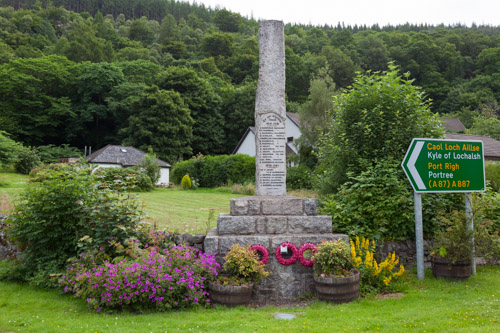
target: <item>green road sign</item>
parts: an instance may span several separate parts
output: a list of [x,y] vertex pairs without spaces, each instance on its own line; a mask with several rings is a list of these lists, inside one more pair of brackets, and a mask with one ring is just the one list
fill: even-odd
[[483,142],[472,140],[463,141],[434,139],[418,139],[413,139],[402,163],[402,166],[415,192],[471,192],[486,191],[485,181],[484,162]]

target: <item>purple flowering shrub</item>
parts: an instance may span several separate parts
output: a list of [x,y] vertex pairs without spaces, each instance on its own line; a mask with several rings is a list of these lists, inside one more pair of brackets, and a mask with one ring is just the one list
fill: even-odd
[[86,254],[72,262],[61,282],[66,292],[73,292],[77,296],[86,299],[90,306],[99,312],[102,308],[117,309],[144,310],[148,309],[165,310],[183,308],[196,304],[207,306],[211,303],[208,294],[208,281],[212,280],[217,276],[220,265],[216,263],[215,257],[201,252],[196,249],[189,247],[176,246],[159,252],[155,248],[151,251],[141,251],[136,259],[124,259],[115,263],[107,261],[101,264],[89,264],[89,259]]

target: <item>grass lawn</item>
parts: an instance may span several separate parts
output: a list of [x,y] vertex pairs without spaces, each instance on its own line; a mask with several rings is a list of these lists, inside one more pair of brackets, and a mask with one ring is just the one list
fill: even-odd
[[[220,189],[200,189],[188,191],[174,188],[164,188],[162,189],[156,189],[151,192],[135,193],[144,204],[144,209],[149,217],[149,221],[156,224],[158,228],[185,233],[202,233],[206,232],[210,210],[213,210],[213,214],[214,218],[210,221],[209,226],[211,228],[216,226],[216,220],[219,213],[229,212],[229,202],[231,198],[241,197],[245,195],[234,194]],[[27,176],[11,173],[0,173],[0,211],[7,207],[6,201],[12,202],[21,191],[27,186],[26,182]]]
[[[415,272],[409,274],[408,281],[409,286],[404,296],[397,298],[373,298],[357,300],[349,304],[337,305],[313,301],[306,307],[294,307],[288,308],[266,307],[254,309],[241,307],[229,309],[223,307],[208,309],[195,308],[189,310],[147,314],[133,314],[128,312],[108,313],[96,313],[88,311],[84,301],[56,291],[41,290],[24,285],[0,281],[0,331],[7,332],[188,332],[395,332],[498,332],[500,325],[500,267],[478,267],[478,274],[463,282],[452,282],[433,278],[427,270],[425,281],[416,281]],[[275,319],[274,315],[281,312],[292,313],[298,317],[291,320]]]
[[[215,227],[217,217],[219,213],[229,212],[229,203],[231,198],[241,197],[241,195],[225,192],[221,192],[216,189],[207,189],[185,190],[172,188],[166,188],[162,189],[157,189],[151,192],[138,193],[139,199],[145,203],[144,210],[151,217],[150,221],[156,224],[159,228],[184,233],[205,233],[207,228],[207,222],[210,228]],[[213,210],[213,219],[209,221],[209,216],[210,210]]]

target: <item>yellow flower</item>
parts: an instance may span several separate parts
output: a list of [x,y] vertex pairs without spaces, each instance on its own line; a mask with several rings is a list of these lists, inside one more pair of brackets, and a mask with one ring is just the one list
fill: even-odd
[[387,287],[390,282],[392,278],[392,276],[389,276],[383,279],[383,282]]
[[353,264],[355,267],[359,267],[362,262],[362,259],[360,257],[356,257],[353,262]]

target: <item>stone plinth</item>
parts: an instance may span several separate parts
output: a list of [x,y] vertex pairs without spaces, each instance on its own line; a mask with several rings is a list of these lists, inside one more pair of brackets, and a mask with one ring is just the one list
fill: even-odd
[[262,245],[269,251],[269,260],[265,268],[272,273],[269,276],[254,287],[253,301],[263,303],[291,300],[314,291],[313,271],[311,267],[304,267],[298,260],[293,264],[288,266],[280,265],[275,256],[275,251],[284,241],[294,244],[298,249],[305,243],[317,244],[325,240],[348,239],[346,235],[332,233],[332,222],[330,216],[317,215],[317,201],[313,199],[306,199],[294,197],[255,196],[232,199],[230,213],[218,215],[217,228],[210,230],[205,239],[204,248],[206,253],[216,253],[217,260],[222,264],[225,255],[234,243],[238,243],[244,246],[250,246],[256,244]]

